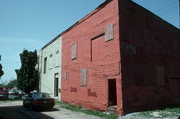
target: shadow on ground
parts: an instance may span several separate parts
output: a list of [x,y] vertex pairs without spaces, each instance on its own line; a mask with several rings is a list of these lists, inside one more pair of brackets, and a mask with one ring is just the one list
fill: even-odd
[[60,110],[56,108],[46,109],[42,109],[44,108],[40,109],[36,109],[32,111],[41,112],[49,112],[60,111]]
[[46,110],[30,111],[29,109],[25,108],[22,106],[9,106],[5,107],[0,107],[0,119],[55,119],[51,117],[40,112],[43,111],[60,111],[57,109]]

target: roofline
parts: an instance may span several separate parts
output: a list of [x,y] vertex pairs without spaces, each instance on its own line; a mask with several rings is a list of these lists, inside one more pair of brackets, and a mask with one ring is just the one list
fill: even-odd
[[114,0],[107,0],[101,4],[95,9],[84,17],[78,21],[70,27],[60,34],[62,35],[69,31],[73,28],[80,24],[92,16],[103,8],[109,3],[113,1]]
[[95,9],[84,17],[79,20],[67,29],[59,34],[44,46],[43,45],[42,50],[48,46],[61,36],[69,31],[73,28],[80,24],[92,16],[107,5],[107,4],[111,2],[113,0],[107,0],[101,4]]
[[[52,43],[57,39],[63,35],[64,34],[71,30],[73,28],[80,24],[92,16],[103,8],[109,3],[113,1],[114,0],[107,0],[101,4],[95,9],[84,17],[79,20],[71,26],[64,31],[59,34],[44,46],[43,45],[42,50],[48,46]],[[171,27],[172,27],[179,31],[179,28],[178,28],[166,21],[161,18],[147,9],[131,0],[129,0],[130,2],[138,7],[139,7],[150,14],[157,19],[161,20],[162,21]]]
[[62,36],[61,35],[61,34],[58,35],[45,45],[40,49],[42,50],[48,46],[52,43],[57,39]]
[[149,10],[145,8],[137,3],[131,0],[129,0],[131,3],[137,6],[150,14],[158,20],[160,20],[165,23],[171,27],[173,27],[177,30],[179,30],[180,28],[178,28],[165,20],[155,14]]

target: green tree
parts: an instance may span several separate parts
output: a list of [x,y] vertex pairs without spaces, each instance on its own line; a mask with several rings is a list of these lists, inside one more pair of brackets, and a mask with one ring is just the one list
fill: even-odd
[[1,85],[0,83],[0,88],[5,88],[6,86],[3,82]]
[[0,65],[0,79],[1,77],[4,73],[2,69],[3,68],[1,64]]
[[17,80],[11,80],[5,87],[9,89],[14,88],[12,87],[17,87]]
[[29,92],[34,90],[38,90],[39,81],[38,72],[35,68],[37,64],[37,54],[36,49],[33,53],[32,51],[24,50],[20,55],[21,64],[21,68],[19,70],[15,70],[17,74],[17,87],[22,90],[26,92],[26,93],[30,93]]

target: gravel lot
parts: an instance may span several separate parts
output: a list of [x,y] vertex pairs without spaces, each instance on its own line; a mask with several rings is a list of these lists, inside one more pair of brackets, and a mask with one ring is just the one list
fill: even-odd
[[[170,114],[167,114],[170,112],[167,112],[167,113],[166,117],[163,117],[160,112],[159,112],[153,111],[155,112],[149,113],[148,117],[146,114],[146,116],[141,114],[142,112],[131,113],[124,116],[117,118],[120,119],[180,119],[180,114],[176,113],[173,114],[173,112]],[[169,115],[171,116],[168,116]]]

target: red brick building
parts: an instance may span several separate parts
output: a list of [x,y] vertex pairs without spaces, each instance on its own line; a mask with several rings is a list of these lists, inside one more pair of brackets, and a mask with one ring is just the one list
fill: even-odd
[[75,24],[64,32],[62,34],[62,101],[68,102],[72,104],[79,105],[90,109],[101,110],[105,110],[110,106],[117,105],[116,111],[119,114],[155,108],[162,107],[172,104],[176,104],[178,99],[180,99],[180,77],[180,51],[179,30],[143,8],[129,0],[107,0],[96,9]]

